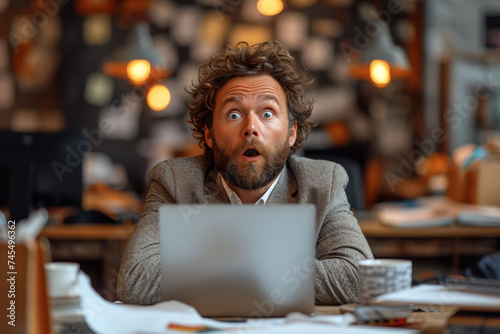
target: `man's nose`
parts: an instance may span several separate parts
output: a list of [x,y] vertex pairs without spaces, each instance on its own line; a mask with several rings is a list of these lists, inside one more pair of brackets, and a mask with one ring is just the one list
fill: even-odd
[[258,122],[257,116],[252,113],[249,113],[244,124],[243,133],[243,137],[255,136],[259,137]]

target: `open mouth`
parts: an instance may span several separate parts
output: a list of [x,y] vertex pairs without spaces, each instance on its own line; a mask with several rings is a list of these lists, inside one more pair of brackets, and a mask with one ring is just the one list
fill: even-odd
[[245,150],[243,154],[244,156],[249,157],[255,157],[260,155],[260,153],[255,149],[251,148],[246,150]]

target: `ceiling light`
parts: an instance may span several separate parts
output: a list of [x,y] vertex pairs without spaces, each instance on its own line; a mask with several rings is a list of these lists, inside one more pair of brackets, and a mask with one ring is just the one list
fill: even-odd
[[138,87],[152,81],[155,82],[165,78],[169,75],[165,59],[155,50],[149,30],[149,25],[146,23],[139,23],[134,26],[133,33],[128,43],[108,59],[105,62],[103,69],[104,73],[117,78],[125,79]]
[[405,52],[402,48],[394,44],[387,23],[381,20],[376,22],[378,26],[377,34],[373,36],[369,45],[363,50],[361,50],[361,56],[360,61],[350,66],[350,73],[352,77],[364,80],[369,80],[375,85],[379,87],[384,87],[389,84],[392,80],[407,77],[410,73],[410,65]]

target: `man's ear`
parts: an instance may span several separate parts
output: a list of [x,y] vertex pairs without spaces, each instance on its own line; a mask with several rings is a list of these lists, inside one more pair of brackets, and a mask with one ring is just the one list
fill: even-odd
[[295,143],[297,135],[297,121],[294,121],[292,128],[290,129],[289,138],[289,147],[292,147]]
[[211,133],[207,126],[206,125],[204,131],[205,137],[205,141],[207,145],[211,148],[213,148],[212,134]]

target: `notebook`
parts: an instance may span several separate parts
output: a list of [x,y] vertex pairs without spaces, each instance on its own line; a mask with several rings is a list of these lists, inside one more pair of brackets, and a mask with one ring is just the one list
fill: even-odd
[[295,311],[310,314],[314,312],[315,300],[314,280],[315,276],[315,205],[289,205],[260,206],[248,205],[233,206],[229,205],[166,205],[161,207],[159,211],[162,277],[162,300],[177,300],[195,307],[202,316],[211,317],[269,317],[282,316]]

